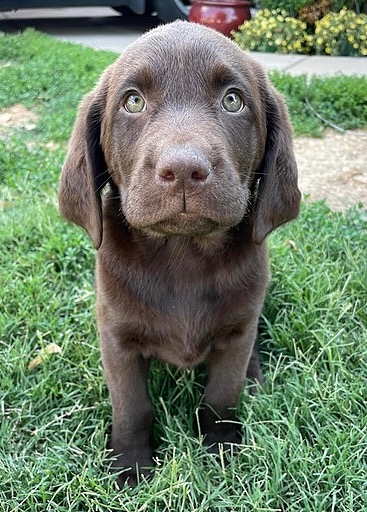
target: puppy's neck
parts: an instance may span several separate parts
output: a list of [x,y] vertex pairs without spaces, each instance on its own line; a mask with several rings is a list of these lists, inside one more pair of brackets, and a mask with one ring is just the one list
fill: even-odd
[[228,230],[223,230],[214,232],[209,235],[201,236],[167,236],[157,233],[137,230],[133,228],[130,228],[130,232],[134,241],[148,245],[153,249],[159,249],[164,248],[173,255],[175,253],[183,253],[190,249],[192,249],[200,253],[204,256],[211,256],[220,255],[225,249],[227,242],[230,237]]

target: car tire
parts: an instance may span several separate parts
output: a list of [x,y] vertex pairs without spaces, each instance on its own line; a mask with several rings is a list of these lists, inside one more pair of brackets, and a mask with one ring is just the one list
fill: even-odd
[[190,2],[187,0],[153,0],[153,7],[161,21],[165,22],[165,23],[173,21],[176,19],[186,19],[188,15],[190,6]]

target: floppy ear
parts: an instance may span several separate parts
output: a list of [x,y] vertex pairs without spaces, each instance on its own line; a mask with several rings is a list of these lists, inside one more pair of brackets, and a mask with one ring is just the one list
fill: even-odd
[[101,193],[103,186],[110,180],[100,142],[101,132],[101,118],[105,107],[107,88],[102,82],[97,88],[85,97],[80,106],[62,172],[59,191],[59,208],[62,215],[68,220],[86,229],[93,241],[95,248],[99,248],[102,242],[102,216]]
[[297,179],[298,173],[292,145],[292,131],[284,102],[281,96],[271,87],[266,92],[265,106],[266,110],[266,125],[267,133],[264,157],[256,177],[256,183],[253,232],[253,237],[256,244],[261,244],[267,235],[277,227],[297,217],[299,210],[301,195],[297,185]]

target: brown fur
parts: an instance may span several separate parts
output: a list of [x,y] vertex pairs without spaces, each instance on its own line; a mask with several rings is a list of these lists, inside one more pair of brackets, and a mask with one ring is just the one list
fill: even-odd
[[[291,131],[283,100],[272,88],[262,68],[225,37],[207,28],[182,21],[153,29],[128,48],[116,62],[106,70],[96,87],[82,102],[62,173],[59,200],[62,215],[88,230],[97,250],[97,314],[104,368],[113,408],[112,448],[116,457],[115,466],[127,468],[120,480],[121,485],[127,477],[134,484],[137,465],[140,471],[152,464],[152,449],[149,441],[152,422],[152,410],[146,387],[150,358],[156,357],[181,367],[207,362],[208,378],[200,420],[200,427],[208,445],[240,441],[234,422],[218,422],[218,418],[231,420],[246,376],[262,381],[257,351],[253,351],[258,321],[269,279],[266,237],[274,228],[298,216],[300,196],[297,186],[297,170],[292,148]],[[225,93],[237,90],[245,102],[244,110],[234,113],[223,110],[221,103]],[[146,100],[146,111],[130,114],[124,107],[125,97],[135,90]],[[101,192],[107,183],[109,189],[102,199]]]

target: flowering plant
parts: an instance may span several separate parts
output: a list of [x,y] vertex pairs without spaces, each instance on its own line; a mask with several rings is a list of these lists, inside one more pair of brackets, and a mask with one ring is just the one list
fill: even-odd
[[271,10],[265,9],[260,11],[254,19],[246,22],[239,27],[239,31],[232,34],[235,40],[243,49],[269,52],[286,53],[309,53],[312,49],[313,37],[306,32],[307,27],[306,23],[289,16],[285,10]]
[[317,54],[325,53],[329,55],[354,56],[367,56],[367,15],[363,14],[358,15],[352,11],[344,8],[338,13],[330,13],[320,20],[315,22],[315,48]]

